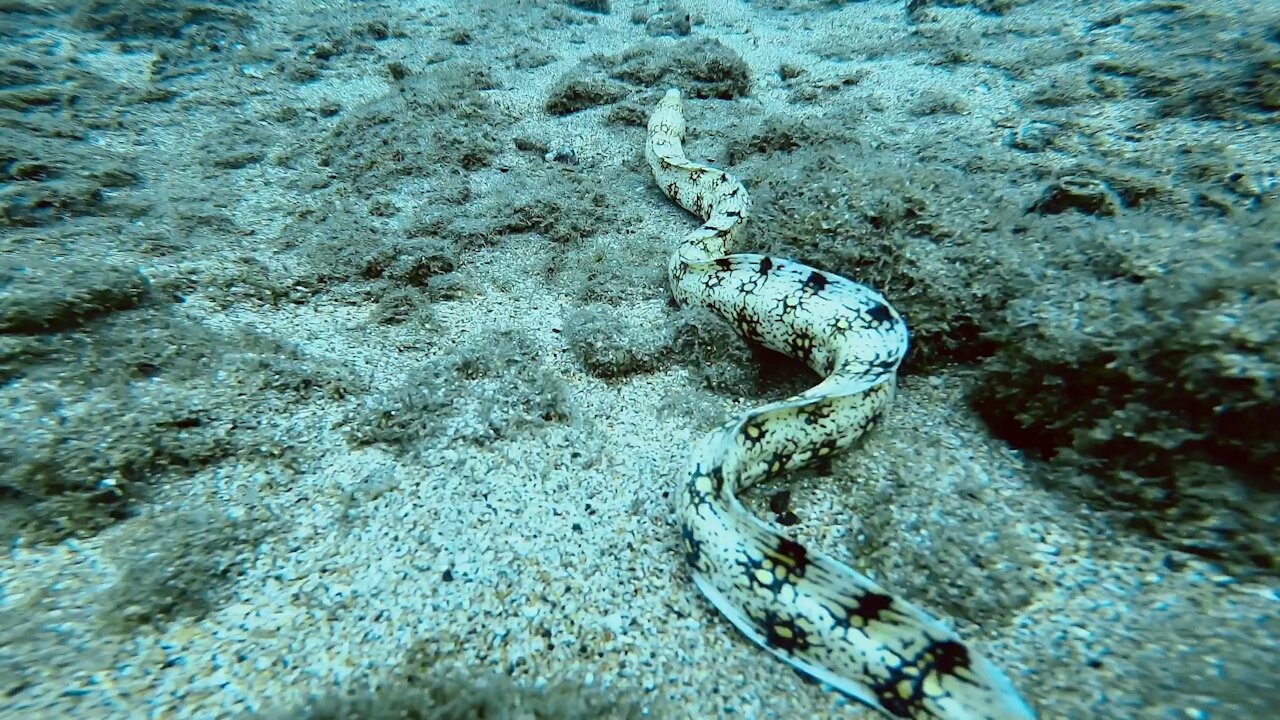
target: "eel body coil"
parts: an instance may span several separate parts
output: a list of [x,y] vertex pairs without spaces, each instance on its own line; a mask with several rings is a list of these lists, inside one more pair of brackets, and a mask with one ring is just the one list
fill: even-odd
[[680,305],[703,305],[731,324],[742,337],[804,361],[826,379],[799,395],[757,407],[709,433],[695,449],[675,498],[683,550],[696,586],[741,633],[793,667],[893,717],[959,720],[1026,720],[1035,717],[1003,674],[934,618],[831,557],[809,549],[762,522],[742,506],[735,493],[767,477],[812,464],[844,448],[877,425],[894,396],[897,369],[908,347],[908,332],[902,317],[880,294],[851,280],[791,261],[733,251],[751,206],[746,188],[728,172],[688,160],[682,148],[685,125],[680,91],[672,89],[658,103],[649,120],[645,155],[658,185],[670,198],[705,222],[681,240],[668,261],[671,290]]

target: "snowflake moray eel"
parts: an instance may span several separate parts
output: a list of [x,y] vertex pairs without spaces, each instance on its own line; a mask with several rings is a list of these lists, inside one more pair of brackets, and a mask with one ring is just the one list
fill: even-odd
[[894,397],[897,369],[909,345],[905,321],[880,294],[853,281],[794,262],[733,251],[752,204],[744,186],[727,172],[688,160],[682,146],[685,128],[681,93],[673,88],[659,101],[649,120],[645,155],[658,185],[673,201],[705,222],[682,239],[669,259],[671,291],[680,306],[701,305],[719,315],[747,339],[802,360],[826,379],[799,395],[752,409],[708,434],[695,449],[675,499],[683,550],[697,588],[740,632],[798,670],[895,718],[958,720],[1027,720],[1035,717],[1006,677],[934,618],[831,557],[809,549],[762,522],[744,507],[734,494],[767,477],[809,465],[850,445],[877,424]]

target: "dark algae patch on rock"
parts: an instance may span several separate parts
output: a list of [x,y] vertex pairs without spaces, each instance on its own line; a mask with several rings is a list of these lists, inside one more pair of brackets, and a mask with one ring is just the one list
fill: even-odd
[[352,419],[349,438],[357,445],[383,444],[398,452],[413,455],[430,448],[467,441],[481,445],[570,419],[573,411],[565,383],[541,358],[535,343],[525,334],[498,332],[478,342],[444,352],[415,370],[404,384],[367,401],[361,413]]
[[993,428],[1021,449],[1089,471],[1084,474],[1066,474],[1075,490],[1111,509],[1123,510],[1126,524],[1167,539],[1178,549],[1225,562],[1234,567],[1280,571],[1280,541],[1274,531],[1280,515],[1280,437],[1266,420],[1280,412],[1280,295],[1275,279],[1280,262],[1280,225],[1273,214],[1261,214],[1239,225],[1202,228],[1200,237],[1190,241],[1179,227],[1162,249],[1157,226],[1149,229],[1147,242],[1127,259],[1130,263],[1151,262],[1149,274],[1062,285],[1048,284],[1042,292],[1010,305],[1007,324],[991,332],[1000,349],[984,366],[984,377],[972,401]]
[[[73,329],[91,319],[115,311],[132,309],[144,304],[150,292],[149,282],[136,268],[72,257],[61,258],[15,253],[0,259],[0,333],[34,333]],[[0,365],[0,378],[5,373]]]
[[[459,674],[444,661],[447,655],[433,638],[419,639],[398,663],[393,666],[386,680],[370,686],[353,686],[342,692],[314,696],[292,707],[274,707],[257,716],[269,720],[557,720],[569,718],[576,720],[636,720],[670,716],[665,704],[642,701],[616,689],[601,689],[565,680],[554,680],[549,684],[533,687],[504,675],[482,670]],[[453,630],[441,629],[440,634],[446,643]]]
[[734,51],[715,38],[686,38],[678,40],[650,40],[613,55],[596,54],[567,74],[549,92],[543,109],[553,115],[564,115],[599,106],[614,104],[636,92],[645,92],[657,87],[679,85],[690,97],[732,99],[747,95],[752,90],[748,64]]
[[773,157],[774,173],[762,179],[755,222],[771,229],[766,238],[773,252],[840,273],[881,290],[908,319],[914,347],[905,367],[916,371],[940,364],[978,359],[992,351],[982,331],[990,325],[1025,272],[1019,268],[1019,254],[1037,248],[1034,243],[1011,244],[1008,226],[1023,214],[1016,206],[992,207],[984,194],[971,192],[974,185],[993,189],[997,181],[989,176],[974,177],[948,165],[894,152],[863,152],[850,142],[833,142],[790,155]]
[[251,16],[236,7],[247,4],[226,2],[173,2],[169,0],[89,0],[78,5],[74,13],[74,24],[83,29],[96,32],[109,39],[175,38],[189,27],[214,24],[241,26],[251,24]]
[[1157,114],[1203,119],[1274,123],[1280,107],[1280,12],[1273,3],[1208,4],[1180,2],[1144,2],[1122,7],[1100,17],[1091,25],[1098,33],[1139,41],[1144,50],[1094,59],[1091,68],[1094,86],[1108,96],[1154,100]]
[[160,627],[177,618],[201,618],[225,600],[228,588],[254,550],[256,543],[269,533],[271,526],[260,519],[234,519],[214,511],[194,510],[171,514],[159,514],[147,521],[143,529],[131,534],[123,545],[113,549],[120,569],[119,579],[103,594],[100,618],[107,631],[127,634],[141,627]]
[[[1266,420],[1280,409],[1280,294],[1275,278],[1280,269],[1280,189],[1273,160],[1280,155],[1276,86],[1280,61],[1280,10],[1261,4],[1138,3],[1094,17],[1086,41],[1067,53],[1092,69],[1086,97],[1060,93],[1068,107],[1102,106],[1111,114],[1082,123],[1031,99],[1036,116],[1016,124],[1011,142],[1034,157],[1057,156],[1068,163],[1031,205],[1029,216],[1060,225],[1055,261],[1035,269],[1034,284],[1013,288],[1007,303],[982,334],[995,352],[982,366],[973,404],[997,433],[1033,456],[1054,461],[1048,481],[1110,512],[1120,525],[1162,539],[1168,548],[1208,558],[1232,573],[1280,572],[1280,437]],[[1125,142],[1108,141],[1097,132],[1108,127],[1124,133]],[[1092,130],[1070,139],[1063,129]]]
[[247,332],[225,335],[177,318],[161,306],[116,313],[75,330],[52,334],[0,333],[0,399],[8,410],[0,419],[0,524],[6,541],[19,534],[31,541],[50,541],[92,534],[131,515],[156,485],[187,476],[234,455],[274,454],[282,448],[262,430],[273,424],[271,407],[307,396],[327,386],[325,372],[313,372],[294,352],[273,340]]
[[417,684],[403,683],[382,686],[377,689],[316,698],[297,707],[262,715],[273,720],[476,720],[559,720],[567,717],[576,720],[635,720],[659,717],[639,702],[615,698],[612,694],[564,683],[541,689],[523,687],[505,678],[497,676],[490,678],[464,679],[445,679]]

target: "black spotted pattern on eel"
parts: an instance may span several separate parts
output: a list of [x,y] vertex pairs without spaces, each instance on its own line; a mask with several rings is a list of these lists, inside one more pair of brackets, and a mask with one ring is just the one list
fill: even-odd
[[743,185],[727,172],[688,160],[682,148],[685,126],[681,93],[673,88],[659,101],[649,121],[645,155],[657,183],[672,200],[704,221],[679,242],[668,263],[672,293],[679,304],[706,306],[753,341],[803,360],[826,379],[799,395],[752,409],[707,435],[694,450],[676,499],[683,551],[697,587],[741,633],[791,666],[895,718],[962,720],[1027,720],[1035,717],[1004,674],[933,617],[835,559],[808,549],[752,515],[735,493],[767,477],[814,463],[850,445],[875,425],[893,399],[898,367],[907,349],[908,335],[903,319],[879,293],[853,281],[787,260],[734,251],[752,203]]

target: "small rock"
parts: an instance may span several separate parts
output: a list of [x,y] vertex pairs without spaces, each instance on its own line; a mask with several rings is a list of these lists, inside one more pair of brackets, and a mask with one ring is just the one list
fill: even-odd
[[577,158],[573,148],[567,145],[561,145],[549,151],[544,155],[544,159],[548,162],[556,162],[568,165],[577,165]]
[[1060,133],[1060,127],[1051,123],[1039,121],[1024,121],[1013,130],[1010,145],[1017,149],[1030,152],[1038,152],[1049,146]]
[[1093,178],[1073,176],[1063,178],[1051,184],[1037,202],[1032,206],[1031,211],[1044,215],[1059,214],[1075,209],[1087,214],[1098,216],[1113,216],[1119,211],[1120,203],[1114,192],[1102,181]]
[[571,6],[583,10],[603,14],[607,14],[611,12],[611,4],[610,0],[568,0],[567,4]]
[[681,37],[690,35],[692,30],[692,18],[690,14],[680,11],[655,13],[645,21],[645,33],[653,37],[664,36]]

